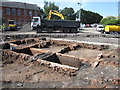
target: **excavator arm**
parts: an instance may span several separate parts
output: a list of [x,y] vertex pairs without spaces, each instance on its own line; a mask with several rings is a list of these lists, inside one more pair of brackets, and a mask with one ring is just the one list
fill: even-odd
[[64,19],[64,16],[60,13],[59,12],[54,10],[54,12],[51,10],[49,11],[48,20],[52,19],[51,18],[51,16],[52,14],[58,16],[62,18],[60,19]]

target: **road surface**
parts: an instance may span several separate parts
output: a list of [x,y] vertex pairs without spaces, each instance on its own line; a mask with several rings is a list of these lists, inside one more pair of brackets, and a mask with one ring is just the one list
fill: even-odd
[[119,37],[120,39],[119,35],[115,36],[117,35],[102,34],[99,32],[95,30],[97,29],[93,28],[84,28],[77,33],[63,33],[59,32],[47,33],[48,32],[40,33],[36,33],[36,31],[32,31],[28,30],[29,32],[26,31],[24,32],[20,30],[21,31],[3,31],[5,32],[1,33],[1,36],[6,36],[10,37],[14,35],[16,35],[16,39],[18,38],[18,34],[20,38],[25,37],[26,34],[28,38],[29,37],[43,37],[54,38],[58,38],[70,40],[74,40],[88,42],[103,43],[107,44],[105,43],[109,44],[118,45],[119,43]]

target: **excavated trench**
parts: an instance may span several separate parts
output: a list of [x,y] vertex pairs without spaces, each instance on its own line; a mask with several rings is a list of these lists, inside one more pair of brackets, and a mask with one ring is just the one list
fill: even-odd
[[[42,82],[38,85],[41,87],[48,85],[52,86],[57,85],[55,86],[60,85],[59,87],[70,87],[68,88],[75,87],[89,87],[87,88],[96,87],[100,87],[104,88],[107,86],[114,85],[112,86],[118,85],[119,80],[120,80],[117,73],[117,68],[119,68],[120,67],[118,58],[120,50],[119,48],[114,48],[110,46],[106,45],[98,44],[94,44],[82,43],[74,41],[68,41],[56,39],[38,38],[24,38],[26,39],[17,40],[5,41],[2,46],[3,46],[2,56],[2,60],[3,74],[4,72],[3,78],[3,82],[10,82],[14,83],[19,82],[16,84],[14,84],[19,86],[19,83],[25,83],[23,84],[25,88],[27,83],[28,87],[29,86],[33,87],[33,85],[28,83],[28,82],[37,84],[40,82]],[[44,85],[41,83],[45,83]]]
[[[101,53],[106,52],[105,50],[108,50],[109,46],[103,45],[97,45],[81,43],[65,41],[55,40],[48,39],[32,38],[29,38],[20,40],[12,41],[8,41],[3,44],[3,60],[4,64],[8,64],[10,59],[10,63],[14,63],[16,61],[21,59],[21,60],[30,62],[34,65],[38,64],[36,65],[43,65],[49,68],[51,68],[56,71],[61,73],[64,74],[71,76],[75,76],[77,75],[77,71],[82,68],[86,65],[90,67],[90,65],[91,67],[90,60],[94,61],[97,56]],[[13,57],[14,55],[14,61],[12,57]],[[11,57],[12,59],[9,58]],[[6,61],[7,60],[9,61]]]

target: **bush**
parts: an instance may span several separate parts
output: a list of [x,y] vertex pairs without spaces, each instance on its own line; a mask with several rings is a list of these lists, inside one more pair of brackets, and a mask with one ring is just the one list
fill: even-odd
[[116,25],[120,24],[120,19],[116,19],[114,18],[110,19],[106,18],[103,18],[100,23],[104,25]]

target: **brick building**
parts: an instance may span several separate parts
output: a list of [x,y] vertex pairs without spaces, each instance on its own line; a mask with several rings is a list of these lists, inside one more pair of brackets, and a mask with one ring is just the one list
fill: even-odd
[[0,11],[2,14],[2,19],[6,24],[8,20],[15,20],[16,21],[18,25],[22,25],[31,21],[31,18],[34,16],[40,16],[40,8],[35,4],[31,4],[19,2],[8,1],[2,0],[3,1],[0,0],[0,4],[1,2],[0,7]]

